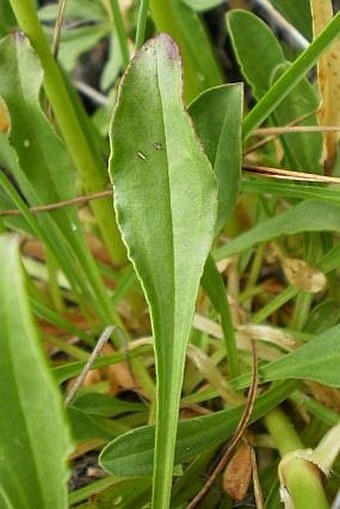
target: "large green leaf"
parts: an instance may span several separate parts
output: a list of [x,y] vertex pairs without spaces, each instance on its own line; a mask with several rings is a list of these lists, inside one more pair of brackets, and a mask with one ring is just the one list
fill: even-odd
[[[175,460],[176,464],[193,459],[199,454],[220,443],[227,440],[233,433],[241,417],[244,407],[237,407],[205,416],[179,421]],[[149,475],[152,471],[155,429],[151,425],[129,432],[117,438],[103,449],[100,459],[102,466],[115,475],[126,476],[138,476]],[[257,398],[250,421],[254,422],[285,400],[296,387],[296,382],[290,381],[273,387]]]
[[27,299],[17,243],[13,237],[3,234],[0,238],[0,256],[1,260],[0,283],[1,302],[0,307],[1,334],[0,377],[0,507],[4,509],[67,509],[67,497],[66,482],[68,474],[66,466],[66,459],[71,447],[68,428],[64,417],[60,398],[42,353]]
[[130,65],[123,80],[112,125],[110,171],[114,187],[114,196],[118,222],[131,259],[143,286],[150,308],[155,341],[157,376],[157,420],[153,507],[159,509],[168,507],[170,496],[172,470],[179,404],[186,350],[199,282],[212,240],[216,220],[217,188],[212,169],[194,133],[190,119],[184,109],[182,101],[181,63],[177,47],[168,35],[160,35],[142,48]]
[[243,105],[243,87],[240,83],[212,88],[201,94],[189,107],[189,112],[194,122],[196,130],[215,173],[218,184],[218,210],[216,227],[217,231],[221,229],[232,212],[237,198],[241,176],[242,148],[242,138],[241,125]]
[[[0,42],[0,64],[3,70],[0,76],[0,93],[6,102],[11,122],[11,129],[8,135],[0,133],[0,163],[2,168],[12,175],[29,205],[41,205],[75,197],[75,178],[73,165],[62,142],[53,130],[42,112],[39,102],[39,97],[43,74],[38,60],[27,40],[18,35],[10,35]],[[110,303],[100,279],[97,268],[87,248],[81,226],[75,208],[68,207],[49,213],[42,214],[34,221],[38,223],[45,242],[60,264],[79,299],[94,308],[96,312],[104,321],[109,322],[113,320]]]
[[311,200],[307,200],[288,210],[274,217],[261,222],[249,231],[242,234],[237,237],[224,246],[216,250],[214,254],[214,259],[219,260],[243,251],[252,247],[261,242],[265,242],[283,235],[291,235],[303,232],[312,231],[340,231],[340,206]]

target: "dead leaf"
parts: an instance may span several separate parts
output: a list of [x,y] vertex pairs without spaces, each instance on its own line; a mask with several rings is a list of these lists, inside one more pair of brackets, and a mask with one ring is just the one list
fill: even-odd
[[325,288],[327,281],[323,272],[316,268],[311,266],[301,259],[291,258],[282,258],[282,268],[289,283],[296,288],[301,291],[309,293],[317,293],[321,291]]
[[[122,390],[132,390],[136,389],[136,382],[132,374],[126,361],[115,364],[113,364],[108,367],[103,369],[105,376],[109,382],[110,388],[110,394],[115,395]],[[114,349],[109,345],[105,345],[102,351],[104,355],[111,355],[115,353]]]
[[242,501],[246,496],[249,486],[252,474],[252,450],[249,444],[243,442],[227,465],[223,475],[223,490],[233,499],[237,501]]
[[0,131],[1,133],[5,133],[9,132],[10,128],[10,118],[8,110],[6,105],[4,101],[0,98]]
[[329,408],[336,412],[340,412],[340,393],[339,389],[332,387],[326,386],[316,382],[306,382],[306,383],[314,399]]
[[[322,126],[338,126],[340,123],[340,42],[338,38],[331,46],[321,57],[318,62],[318,84],[321,100],[320,108],[318,114],[319,124]],[[313,21],[313,32],[315,37],[323,30],[333,17],[333,9],[331,0],[311,0],[311,6]],[[336,157],[337,149],[337,143],[339,139],[339,132],[324,132],[324,151],[322,161],[324,164],[325,174],[330,174],[333,168]]]

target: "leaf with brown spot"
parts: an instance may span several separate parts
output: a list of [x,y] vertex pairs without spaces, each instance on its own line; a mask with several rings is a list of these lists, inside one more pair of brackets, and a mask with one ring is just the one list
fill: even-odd
[[252,453],[250,445],[245,442],[243,442],[234,455],[228,464],[223,475],[223,490],[233,499],[237,501],[242,501],[246,496],[249,486],[252,474]]
[[[318,85],[321,98],[321,104],[318,114],[319,124],[322,126],[338,126],[340,123],[340,38],[327,50],[318,61]],[[318,35],[331,20],[333,16],[332,0],[311,0],[311,6],[313,21],[313,28],[314,38]],[[323,160],[326,174],[330,174],[335,162],[339,137],[339,132],[324,132],[324,147]]]

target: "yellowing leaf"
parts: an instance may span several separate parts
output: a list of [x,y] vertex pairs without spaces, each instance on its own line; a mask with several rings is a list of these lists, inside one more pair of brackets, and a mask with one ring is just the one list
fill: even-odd
[[10,118],[8,110],[6,105],[0,97],[0,131],[1,133],[5,133],[9,131],[10,129]]
[[[320,108],[318,113],[319,123],[322,126],[338,126],[340,122],[340,38],[329,48],[318,61],[318,83],[321,100]],[[332,0],[311,0],[311,7],[313,19],[313,26],[314,38],[318,35],[330,21],[333,16]],[[339,132],[324,132],[324,147],[323,160],[325,169],[325,173],[330,174],[335,161],[339,136]]]

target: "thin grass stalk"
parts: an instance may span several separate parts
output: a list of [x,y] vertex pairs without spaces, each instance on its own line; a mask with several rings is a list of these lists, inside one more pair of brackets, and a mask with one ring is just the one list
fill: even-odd
[[[37,16],[36,10],[32,0],[10,0],[11,6],[16,16],[19,26],[26,34],[39,57],[44,71],[44,87],[52,107],[56,120],[76,167],[81,175],[83,186],[86,192],[96,192],[104,189],[107,183],[106,172],[102,161],[95,158],[91,152],[67,90],[60,70],[52,55],[49,45]],[[121,265],[126,259],[125,249],[120,237],[111,200],[106,200],[91,202],[91,206],[98,223],[103,239],[114,262]]]
[[129,62],[130,58],[128,44],[122,16],[119,5],[118,0],[110,0],[109,4],[110,6],[110,11],[115,27],[117,33],[120,50],[122,59],[123,67],[126,68]]
[[137,50],[144,44],[145,40],[145,36],[147,20],[149,4],[149,0],[141,0],[141,2],[138,14],[137,26],[135,43],[136,49]]

